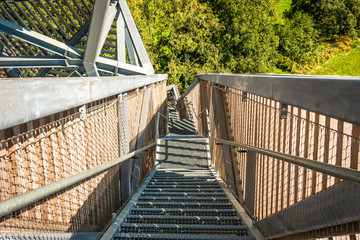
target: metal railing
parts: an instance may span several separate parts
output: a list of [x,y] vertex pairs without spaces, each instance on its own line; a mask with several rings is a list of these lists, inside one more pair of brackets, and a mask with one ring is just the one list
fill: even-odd
[[143,152],[156,145],[158,137],[159,131],[159,121],[160,117],[166,117],[159,113],[158,112],[156,119],[156,125],[155,138],[153,142],[142,148],[134,151],[114,160],[96,167],[87,170],[81,173],[60,180],[50,184],[28,192],[19,195],[0,202],[0,217],[5,216],[15,211],[23,208],[42,199],[46,198],[54,194],[77,184],[85,180],[93,177],[115,166],[120,164],[129,159]]
[[[75,108],[26,123],[0,132],[0,201],[7,202],[6,207],[12,211],[17,199],[35,202],[0,218],[0,232],[23,233],[23,232],[56,233],[70,232],[75,235],[84,232],[100,232],[111,219],[112,213],[117,212],[145,177],[154,165],[155,150],[154,145],[143,152],[119,164],[109,162],[117,158],[120,162],[124,155],[142,148],[154,141],[157,112],[166,114],[166,84],[164,80],[132,91],[123,92],[117,95],[86,104],[84,109]],[[29,195],[22,194],[36,190],[35,194],[41,193],[37,198],[44,197],[44,191],[54,187],[53,194],[38,201]],[[161,116],[157,134],[165,135],[166,123]],[[92,177],[86,178],[94,173],[91,169],[99,166],[101,172]],[[58,191],[61,184],[72,185],[62,190]],[[122,83],[125,89],[134,86]],[[73,186],[74,181],[81,181]],[[14,199],[8,200],[19,195],[21,196]],[[5,207],[1,207],[4,215]],[[85,171],[84,175],[77,175]],[[40,188],[50,184],[47,188]]]
[[[355,170],[342,167],[321,162],[319,162],[309,159],[291,155],[262,148],[245,144],[239,143],[232,141],[211,137],[210,120],[208,114],[208,109],[206,108],[201,111],[198,116],[194,110],[194,117],[198,118],[202,117],[205,112],[207,117],[208,132],[204,136],[216,142],[244,149],[265,155],[271,157],[282,160],[286,162],[307,168],[316,171],[335,177],[353,182],[353,183],[360,184],[360,171]],[[188,104],[192,104],[190,101]]]
[[[179,100],[179,104],[193,105],[194,109],[186,114],[196,116],[199,131],[210,138],[212,164],[228,185],[238,196],[262,229],[269,238],[279,238],[289,236],[289,239],[300,239],[358,232],[357,228],[360,217],[355,202],[349,198],[359,193],[360,173],[357,161],[360,141],[358,131],[359,126],[341,121],[335,118],[346,119],[354,123],[358,122],[346,107],[342,106],[342,117],[333,112],[343,104],[347,106],[357,105],[355,91],[341,92],[335,90],[337,85],[344,85],[340,88],[353,88],[359,90],[360,82],[355,78],[348,78],[343,82],[337,77],[327,77],[255,75],[199,75],[197,79]],[[318,86],[310,91],[313,96],[315,90],[332,88],[333,94],[323,92],[311,99],[310,95],[293,105],[297,95],[296,91],[304,92],[307,87]],[[334,98],[338,98],[341,104],[336,104],[332,110],[330,103],[325,103],[320,98],[330,95]],[[318,210],[325,213],[324,218],[310,213],[309,206],[316,206]],[[288,90],[285,97],[275,88],[280,81]],[[326,211],[349,213],[325,217]],[[311,105],[313,101],[318,101],[318,106]],[[331,195],[338,197],[325,199]],[[339,223],[343,228],[339,232]],[[315,83],[308,83],[313,78]],[[326,116],[319,114],[326,112]],[[207,119],[203,119],[206,113]],[[319,113],[311,112],[315,110]]]

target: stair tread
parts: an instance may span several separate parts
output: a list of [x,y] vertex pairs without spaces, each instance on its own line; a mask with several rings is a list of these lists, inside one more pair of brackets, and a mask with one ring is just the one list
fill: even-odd
[[247,227],[243,225],[204,225],[184,224],[147,224],[139,223],[141,224],[135,223],[124,223],[120,225],[122,228],[129,227],[146,227],[165,228],[174,228],[179,229],[183,228],[198,229],[241,229],[246,229]]
[[200,208],[196,209],[192,208],[142,208],[133,208],[130,213],[132,214],[147,215],[152,215],[154,214],[159,215],[178,216],[178,215],[182,216],[186,215],[187,216],[236,216],[236,211],[233,209],[208,209]]
[[154,239],[169,240],[182,239],[186,240],[188,239],[207,240],[205,239],[215,240],[219,239],[220,240],[252,240],[255,238],[245,236],[241,236],[217,235],[194,234],[189,235],[185,234],[158,234],[152,233],[154,234],[144,233],[118,233],[113,237],[117,238],[140,239]]

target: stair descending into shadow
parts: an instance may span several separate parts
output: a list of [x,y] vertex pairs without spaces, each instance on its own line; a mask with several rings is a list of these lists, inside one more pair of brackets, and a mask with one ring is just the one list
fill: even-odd
[[157,160],[159,165],[156,167],[159,169],[190,168],[208,168],[209,165],[208,160],[207,139],[203,138],[195,137],[180,138],[170,136],[160,139],[157,152],[158,156]]
[[241,217],[239,211],[233,206],[234,198],[229,197],[229,191],[225,189],[223,184],[213,174],[209,166],[209,148],[208,139],[195,135],[194,126],[190,119],[178,120],[176,115],[172,113],[170,121],[170,134],[159,140],[157,147],[157,161],[154,169],[145,181],[143,185],[125,207],[123,211],[117,218],[117,231],[112,239],[195,239],[199,240],[212,239],[255,239]]
[[194,120],[192,118],[184,119],[180,119],[179,117],[179,113],[173,108],[169,108],[169,135],[196,135],[195,126]]

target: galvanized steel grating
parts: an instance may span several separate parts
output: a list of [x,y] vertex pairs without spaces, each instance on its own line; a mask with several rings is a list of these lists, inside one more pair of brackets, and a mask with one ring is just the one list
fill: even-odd
[[176,216],[219,216],[217,217],[224,216],[236,216],[236,211],[233,209],[206,209],[198,208],[200,209],[192,208],[188,208],[188,209],[184,207],[183,208],[177,207],[179,208],[135,208],[130,211],[131,216],[132,215],[155,215]]
[[[171,165],[172,169],[167,169],[161,168],[162,163],[168,167],[168,162],[158,162],[160,169],[155,169],[145,182],[143,187],[130,202],[123,212],[114,221],[119,231],[114,235],[114,239],[251,239],[249,230],[221,186],[217,181],[214,175],[207,167],[201,168],[185,168],[180,158],[175,157],[177,161],[173,161]],[[189,151],[189,156],[183,157],[185,161],[190,161],[191,151],[196,151],[195,147],[185,149],[184,145],[177,150],[178,155],[182,155],[183,151]],[[157,152],[168,151],[164,146],[158,146]],[[175,159],[171,156],[167,156],[165,161],[171,161]],[[194,163],[203,160],[192,159]],[[199,154],[206,155],[206,150]],[[173,147],[174,143],[168,143]]]
[[170,208],[189,209],[218,209],[216,210],[223,209],[232,209],[232,204],[228,202],[220,203],[199,202],[167,202],[163,201],[165,202],[139,202],[135,203],[135,208],[152,208],[156,209],[161,208],[159,209],[166,208]]
[[247,226],[220,225],[222,226],[216,225],[205,225],[183,224],[141,224],[125,223],[120,226],[120,231],[124,233],[171,233],[194,234],[223,234],[237,236],[248,236]]
[[192,239],[201,240],[248,240],[253,239],[252,237],[242,236],[231,236],[207,235],[201,234],[203,235],[195,234],[188,235],[178,234],[153,234],[133,233],[123,233],[119,234],[116,234],[114,237],[115,240],[121,240],[125,239],[140,240],[145,239],[158,240],[169,240],[182,239],[186,239],[190,240]]
[[235,216],[233,217],[229,217],[207,216],[174,216],[152,215],[129,215],[126,220],[127,223],[149,223],[156,224],[154,223],[165,224],[190,224],[213,225],[241,225],[241,219]]

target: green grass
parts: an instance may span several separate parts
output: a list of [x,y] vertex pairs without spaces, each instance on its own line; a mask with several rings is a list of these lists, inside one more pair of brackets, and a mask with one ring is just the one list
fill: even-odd
[[360,44],[356,44],[352,49],[344,52],[337,53],[331,58],[326,62],[315,68],[309,72],[309,74],[316,75],[329,75],[352,76],[360,76]]

